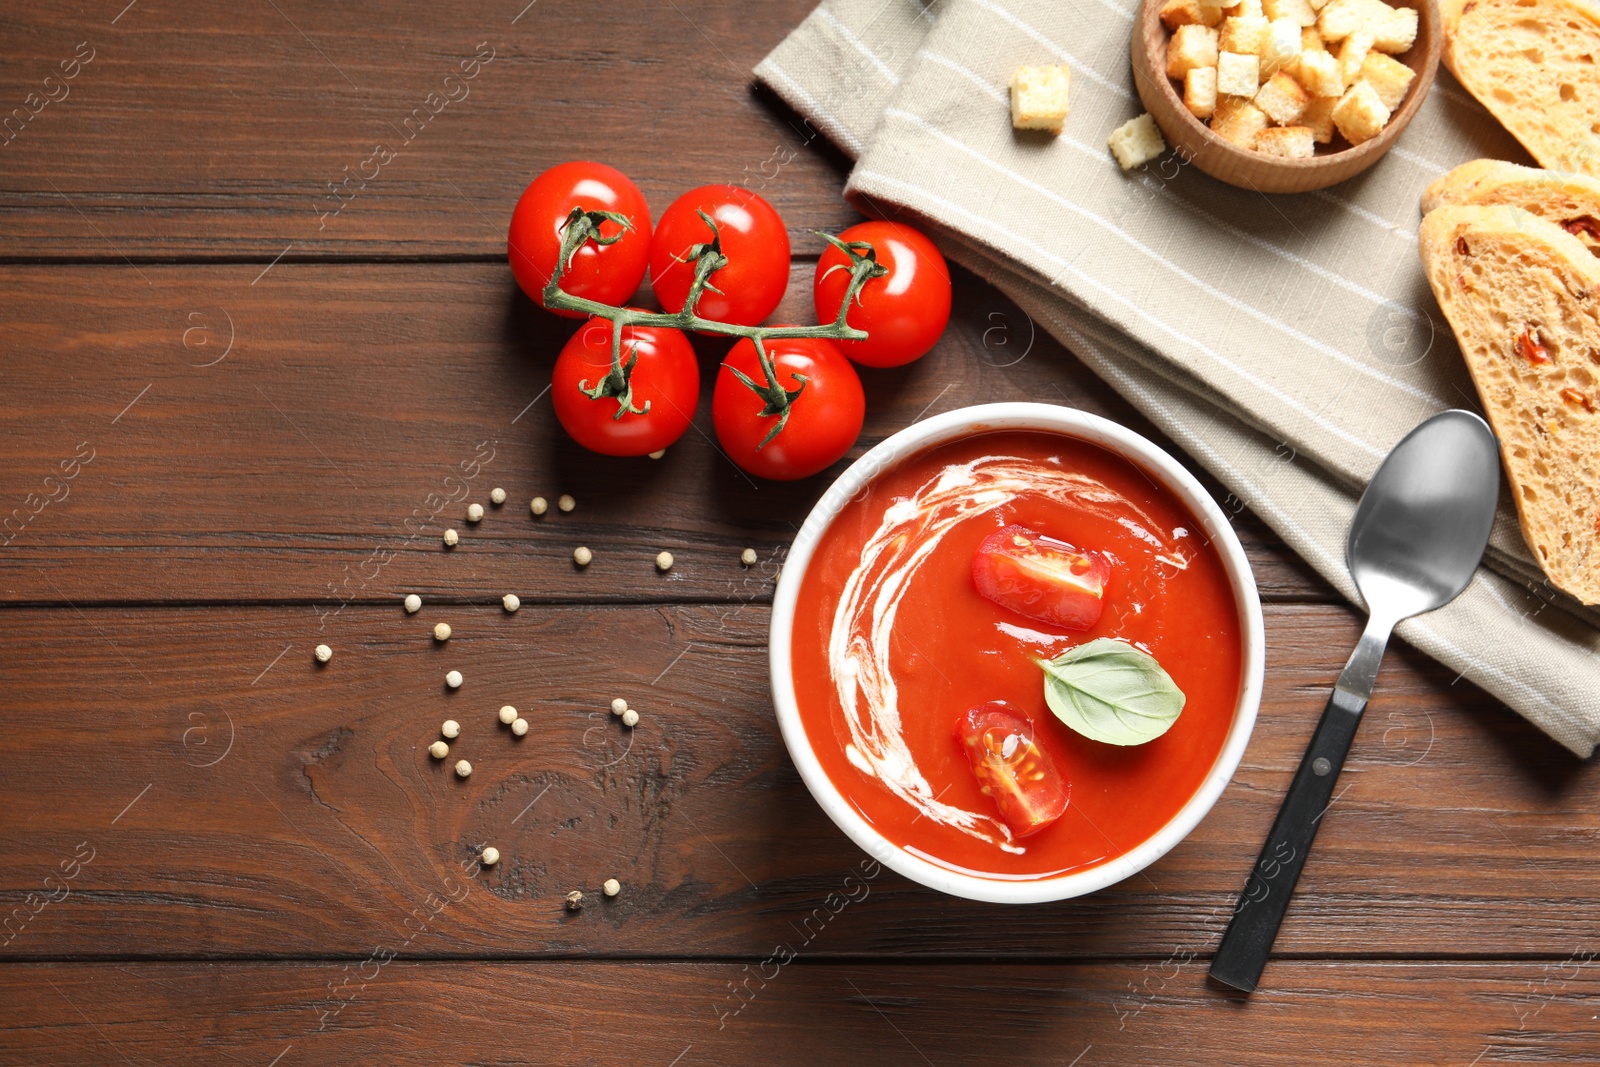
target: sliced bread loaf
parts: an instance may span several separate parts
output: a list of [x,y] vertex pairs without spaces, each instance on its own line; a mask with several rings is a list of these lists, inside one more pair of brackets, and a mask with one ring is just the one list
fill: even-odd
[[1441,58],[1458,79],[1545,167],[1600,176],[1600,8],[1587,0],[1440,0],[1445,45]]
[[1600,603],[1600,352],[1600,263],[1576,238],[1553,223],[1515,207],[1444,206],[1423,217],[1418,246],[1429,282],[1456,336],[1490,422],[1502,445],[1502,456],[1527,543],[1552,583],[1587,604]]
[[1527,167],[1497,160],[1479,159],[1460,165],[1431,184],[1423,194],[1420,207],[1424,214],[1446,204],[1505,205],[1519,207],[1554,223],[1580,239],[1591,253],[1600,255],[1600,178]]

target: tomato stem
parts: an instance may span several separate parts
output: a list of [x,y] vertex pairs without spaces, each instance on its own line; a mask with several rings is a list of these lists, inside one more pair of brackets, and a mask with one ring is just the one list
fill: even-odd
[[703,210],[696,211],[711,231],[711,241],[691,246],[683,262],[693,264],[694,273],[683,307],[684,312],[696,315],[700,298],[706,290],[720,294],[723,292],[709,282],[711,273],[727,265],[728,261],[720,246],[720,231],[715,221]]
[[[702,210],[698,213],[711,231],[711,240],[691,246],[683,260],[694,265],[694,274],[683,308],[677,313],[651,312],[605,304],[565,292],[559,283],[585,241],[608,246],[634,227],[626,215],[574,206],[562,229],[562,244],[555,271],[543,292],[544,305],[551,310],[569,310],[609,320],[613,325],[612,369],[591,388],[581,381],[578,388],[592,399],[617,397],[619,407],[613,418],[648,412],[649,402],[640,410],[632,406],[630,375],[637,358],[637,345],[625,366],[621,359],[621,332],[624,326],[659,327],[752,339],[765,379],[761,384],[732,366],[727,367],[765,403],[760,415],[778,419],[757,448],[764,446],[786,427],[792,403],[803,391],[808,378],[798,374],[791,375],[800,387],[788,391],[778,382],[776,369],[763,344],[766,340],[808,338],[835,340],[865,340],[868,332],[848,326],[846,314],[868,280],[888,274],[888,269],[877,262],[872,244],[865,242],[843,242],[829,234],[813,231],[847,255],[850,265],[838,264],[826,271],[849,270],[850,281],[833,323],[806,327],[784,326],[747,326],[702,318],[696,313],[703,291],[721,292],[709,279],[729,261],[721,249],[718,224]],[[613,222],[624,229],[608,237],[601,233],[601,222]]]
[[783,388],[778,381],[775,367],[765,349],[762,337],[755,337],[753,341],[765,381],[759,384],[737,368],[730,365],[725,365],[739,380],[765,402],[765,407],[758,413],[760,417],[779,416],[777,421],[756,447],[758,451],[768,443],[786,426],[793,402],[802,392],[808,381],[808,377],[797,373],[790,375],[799,387],[791,391]]
[[622,324],[613,321],[612,340],[612,364],[608,373],[596,381],[593,387],[587,386],[587,378],[578,382],[579,391],[594,401],[606,397],[615,397],[619,405],[612,418],[619,421],[624,414],[647,414],[652,404],[647,400],[642,408],[633,407],[631,376],[638,359],[638,347],[636,342],[632,347],[626,365],[621,360],[621,344]]

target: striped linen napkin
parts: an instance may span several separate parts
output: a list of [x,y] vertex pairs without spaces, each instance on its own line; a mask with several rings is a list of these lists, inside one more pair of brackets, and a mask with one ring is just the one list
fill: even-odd
[[[856,160],[846,195],[887,218],[904,212],[931,228],[949,257],[991,281],[1221,481],[1232,493],[1224,508],[1254,510],[1344,596],[1361,603],[1345,566],[1344,545],[1359,492],[1391,447],[1420,421],[1448,407],[1479,408],[1450,329],[1438,311],[1416,256],[1417,199],[1427,183],[1462,161],[1483,156],[1522,159],[1521,149],[1442,69],[1428,99],[1394,149],[1370,171],[1331,190],[1274,197],[1224,185],[1168,157],[1131,174],[1122,174],[1105,145],[1111,131],[1143,110],[1133,89],[1128,46],[1136,8],[1126,0],[826,0],[755,69],[756,76]],[[1553,590],[1529,555],[1505,489],[1485,565],[1455,603],[1398,626],[1400,636],[1507,703],[1577,755],[1589,756],[1600,736],[1600,614]],[[1007,83],[1017,65],[1065,62],[1073,71],[1072,112],[1060,137],[1011,129]]]

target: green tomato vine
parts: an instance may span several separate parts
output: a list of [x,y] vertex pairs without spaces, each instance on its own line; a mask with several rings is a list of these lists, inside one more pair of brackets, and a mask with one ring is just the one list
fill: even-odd
[[[828,234],[817,234],[848,255],[850,266],[836,265],[832,270],[849,269],[850,282],[834,322],[810,327],[783,326],[748,326],[701,318],[696,311],[704,291],[722,292],[711,283],[712,276],[729,262],[720,245],[720,233],[715,221],[702,211],[700,215],[710,231],[710,240],[690,247],[684,261],[693,265],[694,274],[682,310],[676,313],[652,312],[613,306],[567,293],[559,285],[569,265],[587,241],[603,246],[615,243],[634,228],[628,216],[613,212],[581,208],[574,207],[564,223],[561,248],[553,275],[543,291],[544,306],[553,310],[569,310],[608,320],[612,327],[612,358],[610,370],[590,387],[585,379],[577,386],[590,400],[615,399],[618,407],[612,418],[648,412],[650,405],[634,406],[631,376],[637,360],[637,345],[624,361],[621,334],[626,326],[660,327],[746,338],[753,342],[764,379],[761,383],[732,367],[728,368],[765,403],[760,415],[778,419],[760,444],[766,445],[786,426],[792,406],[807,385],[805,375],[792,375],[799,387],[788,391],[780,383],[764,342],[771,339],[814,338],[833,340],[864,340],[869,334],[846,324],[847,312],[868,280],[887,274],[887,268],[877,262],[872,246],[864,242],[845,243]],[[599,226],[608,221],[622,228],[609,237],[602,234]]]

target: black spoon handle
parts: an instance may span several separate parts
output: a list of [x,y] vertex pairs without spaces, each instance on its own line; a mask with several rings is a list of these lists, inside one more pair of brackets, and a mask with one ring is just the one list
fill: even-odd
[[1335,688],[1328,702],[1220,944],[1209,972],[1218,981],[1245,992],[1253,991],[1264,968],[1321,819],[1331,802],[1334,787],[1368,700],[1342,688]]

